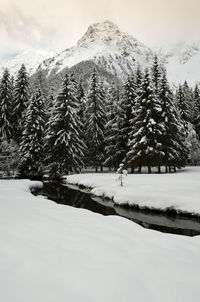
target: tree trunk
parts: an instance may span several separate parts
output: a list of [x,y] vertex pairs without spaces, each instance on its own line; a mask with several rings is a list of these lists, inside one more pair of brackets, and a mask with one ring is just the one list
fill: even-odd
[[174,171],[176,174],[176,166],[174,166]]
[[121,184],[121,188],[123,185],[123,174],[121,174],[120,176]]
[[134,173],[134,167],[131,167],[131,173]]
[[168,173],[168,167],[166,163],[165,169],[165,173]]
[[151,174],[151,166],[148,166],[148,173]]
[[141,173],[142,166],[140,165],[139,164],[138,172]]
[[103,166],[101,164],[100,171],[103,172]]
[[158,168],[158,173],[161,173],[161,168],[159,163]]
[[96,165],[95,170],[96,174],[98,171],[98,167]]

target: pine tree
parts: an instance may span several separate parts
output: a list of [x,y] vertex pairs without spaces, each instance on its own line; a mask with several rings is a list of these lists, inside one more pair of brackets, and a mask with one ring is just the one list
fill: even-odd
[[136,72],[135,76],[135,80],[136,90],[139,90],[141,85],[143,76],[140,66],[138,66]]
[[56,99],[52,113],[49,123],[46,140],[47,140],[46,145],[47,154],[46,163],[49,170],[50,174],[60,176],[60,175],[69,173],[73,169],[79,169],[82,164],[83,153],[85,146],[81,138],[81,124],[79,116],[77,113],[78,109],[78,102],[75,96],[76,94],[73,83],[71,82],[70,77],[68,70],[67,70],[64,78],[61,90]]
[[20,144],[19,154],[20,156],[19,171],[21,175],[26,176],[42,176],[43,170],[44,143],[45,123],[46,123],[45,116],[45,111],[44,98],[43,94],[39,85],[38,85],[30,101],[25,117],[24,127],[22,137]]
[[194,105],[193,96],[193,92],[191,88],[189,86],[187,82],[188,81],[185,81],[182,87],[183,93],[184,93],[185,103],[187,107],[188,121],[188,122],[192,122],[193,118],[193,111]]
[[135,125],[133,130],[130,134],[130,150],[127,155],[128,162],[130,166],[148,166],[149,173],[151,173],[151,166],[157,165],[162,159],[165,153],[162,150],[162,141],[161,139],[164,128],[163,124],[161,122],[161,113],[162,109],[159,101],[156,97],[154,91],[155,91],[150,77],[149,70],[146,68],[144,77],[142,83],[139,95],[136,99],[136,108],[134,114],[135,116],[134,121]]
[[200,92],[198,87],[196,84],[193,95],[194,105],[193,122],[194,127],[197,134],[198,139],[200,140]]
[[162,158],[162,162],[166,168],[166,172],[168,172],[168,167],[170,170],[170,166],[177,167],[181,167],[186,163],[187,157],[186,138],[183,133],[182,124],[178,114],[177,109],[174,102],[173,94],[169,87],[169,85],[167,81],[166,72],[164,71],[160,81],[159,92],[159,99],[161,103],[162,113],[162,119],[164,127],[162,138],[161,137],[162,143],[162,150],[164,153],[164,157]]
[[126,82],[125,83],[123,88],[124,92],[124,98],[123,107],[126,117],[125,116],[125,121],[124,130],[127,131],[127,136],[131,130],[132,126],[132,120],[134,116],[133,113],[133,109],[135,106],[136,93],[136,89],[135,84],[134,77],[133,75],[128,77]]
[[187,101],[186,100],[184,92],[180,84],[176,95],[176,99],[178,108],[185,130],[186,132],[188,129],[188,123],[190,119],[190,114]]
[[116,113],[116,102],[117,98],[115,84],[113,83],[111,83],[108,88],[106,95],[106,116],[105,135],[105,160],[104,165],[110,168],[114,166],[112,158],[114,152],[112,147],[115,141],[115,132],[114,127],[111,122],[114,117],[115,117]]
[[152,80],[154,84],[155,90],[156,97],[158,95],[160,82],[161,72],[160,67],[160,63],[159,65],[157,54],[154,58],[152,67],[151,71],[152,75]]
[[[40,88],[45,99],[46,97],[47,96],[49,92],[49,88],[47,84],[47,78],[45,72],[40,68],[38,68],[37,73],[33,74],[35,75],[31,77],[30,82],[33,82],[31,83],[30,84],[31,87],[33,84],[33,89],[34,91],[35,84],[36,82],[38,86],[39,85]],[[22,66],[24,67],[23,64]],[[46,103],[46,100],[45,101]]]
[[123,133],[125,148],[125,154],[127,154],[129,150],[129,144],[128,146],[130,134],[133,130],[134,126],[133,118],[134,120],[134,112],[136,99],[137,93],[136,85],[134,80],[134,76],[133,75],[128,77],[123,87],[123,94],[121,102],[121,104],[123,115],[122,133]]
[[9,73],[7,69],[5,69],[0,85],[0,137],[1,141],[5,140],[9,141],[12,137],[12,133],[13,129],[12,124],[12,94],[10,77]]
[[76,97],[77,99],[78,97],[78,93],[79,93],[78,91],[80,87],[79,88],[79,83],[75,77],[75,74],[72,72],[69,73],[70,82],[73,90]]
[[[12,102],[11,106],[12,116],[13,116],[14,108],[14,95],[15,81],[14,76],[11,76],[10,80],[11,94],[11,102]],[[12,124],[13,122],[13,117],[12,118]]]
[[188,164],[197,165],[198,165],[200,157],[200,142],[197,136],[197,134],[192,124],[189,124],[189,128],[188,135],[186,139],[186,145],[188,149]]
[[96,171],[98,170],[98,166],[102,166],[104,158],[104,137],[105,133],[104,133],[106,121],[105,105],[103,97],[101,81],[99,79],[97,75],[96,70],[94,70],[90,78],[88,91],[86,97],[86,120],[85,127],[86,125],[87,151],[88,149],[87,156],[87,164],[91,165],[95,167]]
[[86,111],[85,105],[86,107],[85,102],[85,94],[83,86],[82,80],[78,83],[77,88],[77,92],[78,108],[78,113],[82,124],[84,125],[85,123],[85,109]]
[[106,148],[105,141],[105,126],[108,120],[107,119],[107,115],[105,111],[106,109],[107,104],[106,103],[106,85],[103,77],[99,77],[100,98],[102,101],[102,108],[104,108],[104,128],[103,130],[104,138],[102,142],[101,151],[102,149],[101,156],[101,162],[100,167],[102,173],[103,170],[103,164],[105,160],[105,146]]
[[104,164],[108,167],[113,167],[116,169],[125,157],[126,153],[126,140],[124,140],[123,131],[124,113],[120,101],[120,95],[119,88],[116,89],[114,86],[110,86],[107,97],[107,123],[105,127],[105,143],[106,159]]
[[50,118],[51,116],[51,115],[53,108],[55,100],[54,96],[51,92],[50,96],[49,94],[46,101],[46,105],[45,105],[47,113],[47,118]]
[[17,143],[18,142],[19,143],[21,139],[24,124],[25,118],[25,112],[28,106],[29,100],[29,81],[25,65],[22,65],[18,73],[15,86],[14,93],[14,105],[13,103],[14,110],[13,114],[15,129],[14,137]]
[[[84,143],[86,146],[85,128],[85,124],[86,120],[85,115],[86,108],[85,93],[83,86],[83,84],[82,80],[80,80],[77,85],[77,90],[76,88],[77,94],[77,102],[78,100],[77,107],[77,113],[79,117],[81,124],[80,138]],[[85,161],[86,151],[86,149],[84,149],[84,153],[83,162]]]

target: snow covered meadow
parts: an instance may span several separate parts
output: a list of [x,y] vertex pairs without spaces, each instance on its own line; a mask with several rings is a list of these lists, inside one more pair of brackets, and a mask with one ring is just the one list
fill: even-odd
[[64,178],[67,183],[78,185],[82,185],[91,188],[91,193],[96,196],[102,196],[110,198],[116,203],[120,205],[137,205],[142,208],[146,207],[165,211],[168,209],[173,209],[179,212],[185,212],[200,215],[200,187],[199,183],[200,175],[200,167],[187,167],[177,173],[167,174],[131,174],[124,178],[124,185],[122,188],[117,180],[119,175],[114,173],[102,174],[95,173],[71,175]]
[[[158,301],[167,302],[195,302],[199,301],[200,291],[199,283],[200,265],[199,257],[200,245],[200,237],[186,237],[161,233],[145,229],[123,218],[114,216],[104,216],[81,209],[60,205],[44,198],[32,196],[28,189],[33,186],[38,186],[42,184],[25,180],[0,180],[0,242],[0,294],[2,302],[52,302],[59,301],[82,302],[86,301],[99,302],[123,301],[152,302]],[[186,175],[193,176],[192,171]]]

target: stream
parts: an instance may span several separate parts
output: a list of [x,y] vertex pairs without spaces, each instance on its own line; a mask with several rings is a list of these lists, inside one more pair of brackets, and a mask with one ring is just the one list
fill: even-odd
[[84,192],[66,185],[62,184],[58,182],[44,182],[43,190],[37,190],[33,193],[36,195],[41,195],[45,196],[49,199],[54,201],[59,204],[62,204],[79,208],[83,208],[106,216],[110,215],[114,215],[121,216],[130,220],[146,228],[160,231],[166,233],[178,234],[180,235],[191,236],[200,235],[200,217],[194,217],[190,215],[171,213],[157,212],[145,209],[140,209],[131,207],[119,206],[115,204],[111,201],[96,197],[91,196],[89,192]]

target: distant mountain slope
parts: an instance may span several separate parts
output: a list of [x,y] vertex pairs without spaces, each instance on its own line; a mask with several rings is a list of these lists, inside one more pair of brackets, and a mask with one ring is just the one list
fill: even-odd
[[40,51],[26,51],[28,52],[23,52],[23,53],[1,64],[0,65],[0,77],[2,74],[4,69],[7,68],[8,68],[11,74],[15,76],[20,68],[22,64],[26,64],[25,65],[29,74],[31,75],[35,73],[39,65],[42,62],[46,59],[54,55],[53,54],[52,52]]
[[177,84],[182,83],[186,80],[189,84],[193,86],[197,83],[200,83],[200,42],[192,42],[190,43],[184,43],[186,42],[179,43],[169,46],[163,48],[158,51],[158,55],[163,58],[167,69],[169,81],[177,85]]
[[[116,85],[120,85],[122,84],[120,80],[115,76],[104,70],[104,69],[97,65],[92,61],[83,61],[69,68],[69,72],[72,72],[77,80],[83,80],[83,85],[85,85],[85,89],[87,87],[87,83],[91,75],[94,70],[95,69],[99,75],[103,76],[106,85],[106,83],[115,83]],[[35,74],[32,75],[31,80],[31,84],[34,84],[36,79],[40,79],[41,83],[42,81],[42,86],[47,96],[48,95],[52,95],[56,96],[58,92],[62,85],[62,80],[66,71],[67,67],[66,67],[57,73],[53,73],[53,71],[48,77],[47,75],[47,71],[39,69]]]

